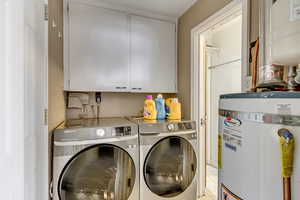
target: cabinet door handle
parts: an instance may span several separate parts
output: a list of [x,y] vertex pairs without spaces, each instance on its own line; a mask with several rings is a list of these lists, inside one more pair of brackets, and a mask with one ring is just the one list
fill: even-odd
[[120,90],[123,89],[127,89],[127,87],[117,87],[115,88]]
[[132,90],[142,90],[142,88],[132,88]]

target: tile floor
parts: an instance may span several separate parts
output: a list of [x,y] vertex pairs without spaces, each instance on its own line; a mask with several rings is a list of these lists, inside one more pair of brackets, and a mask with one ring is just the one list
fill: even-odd
[[216,200],[217,198],[218,179],[218,172],[217,168],[215,168],[211,166],[207,165],[207,189],[206,196],[199,199],[200,200]]
[[209,165],[207,165],[207,188],[208,192],[210,192],[213,196],[217,196],[218,184],[218,172],[217,168],[213,167]]
[[207,196],[205,196],[199,199],[200,200],[216,200],[214,198]]
[[200,198],[199,200],[217,200],[216,196],[208,191],[207,191],[205,196]]

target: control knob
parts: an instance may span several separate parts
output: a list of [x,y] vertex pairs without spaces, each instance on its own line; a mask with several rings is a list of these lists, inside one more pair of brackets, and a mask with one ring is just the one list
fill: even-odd
[[175,125],[173,124],[168,124],[167,127],[168,130],[171,131],[175,131]]

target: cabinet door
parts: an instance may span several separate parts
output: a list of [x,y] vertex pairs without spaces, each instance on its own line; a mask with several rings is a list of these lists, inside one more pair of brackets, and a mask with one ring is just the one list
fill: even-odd
[[129,17],[125,14],[102,8],[81,3],[70,3],[68,16],[69,20],[68,34],[69,36],[68,46],[69,58],[69,85],[70,90],[83,91],[127,91],[129,84]]
[[175,23],[170,23],[162,21],[145,18],[141,17],[133,16],[131,18],[131,88],[133,92],[162,92],[169,93],[176,92],[177,77],[176,56],[176,27]]

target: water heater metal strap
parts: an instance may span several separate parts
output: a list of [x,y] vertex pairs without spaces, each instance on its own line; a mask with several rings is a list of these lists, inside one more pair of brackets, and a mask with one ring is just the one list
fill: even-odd
[[219,115],[225,117],[230,117],[236,119],[258,123],[271,124],[279,124],[291,126],[300,126],[300,116],[292,115],[286,115],[274,114],[258,112],[248,112],[238,111],[226,110],[220,109],[219,111]]

